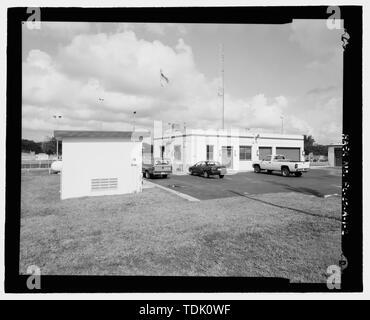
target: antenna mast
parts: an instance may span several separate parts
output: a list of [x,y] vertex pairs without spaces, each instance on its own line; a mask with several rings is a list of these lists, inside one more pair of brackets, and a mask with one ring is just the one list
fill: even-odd
[[222,100],[222,129],[224,129],[224,51],[223,44],[220,44],[220,63],[221,81],[221,86],[219,94],[221,96]]

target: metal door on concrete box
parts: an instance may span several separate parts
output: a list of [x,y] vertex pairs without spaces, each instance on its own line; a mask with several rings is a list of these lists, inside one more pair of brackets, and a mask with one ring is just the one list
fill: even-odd
[[335,166],[342,166],[342,148],[335,148],[334,150],[335,162]]
[[228,168],[232,169],[233,165],[233,150],[232,146],[222,146],[222,164],[226,166]]

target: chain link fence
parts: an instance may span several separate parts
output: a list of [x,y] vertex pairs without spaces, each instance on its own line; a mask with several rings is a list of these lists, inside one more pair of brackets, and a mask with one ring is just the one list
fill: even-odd
[[44,169],[49,169],[51,166],[52,162],[56,161],[55,159],[39,160],[23,160],[22,158],[21,165],[21,169],[33,170]]

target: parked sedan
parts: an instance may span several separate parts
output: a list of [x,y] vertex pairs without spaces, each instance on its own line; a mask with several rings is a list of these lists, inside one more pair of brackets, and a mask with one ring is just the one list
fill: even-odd
[[222,179],[226,173],[226,167],[218,162],[216,161],[201,161],[190,167],[189,168],[189,173],[192,175],[200,175],[206,178],[210,176],[218,175]]

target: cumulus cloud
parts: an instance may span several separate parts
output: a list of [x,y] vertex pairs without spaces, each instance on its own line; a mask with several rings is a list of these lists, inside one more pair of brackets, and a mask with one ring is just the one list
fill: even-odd
[[70,40],[70,38],[78,34],[87,33],[91,31],[91,25],[86,22],[59,22],[41,21],[40,29],[28,29],[26,24],[23,25],[23,31],[25,36],[29,36],[34,38],[36,37],[44,39],[51,39],[65,42]]
[[[133,29],[127,28],[117,33],[83,33],[74,35],[69,42],[61,46],[56,54],[52,56],[41,50],[30,50],[23,64],[23,127],[25,131],[38,130],[51,133],[56,128],[80,130],[94,129],[111,130],[130,130],[132,126],[132,112],[137,111],[137,127],[150,127],[155,119],[167,122],[186,122],[189,127],[202,128],[215,128],[221,126],[221,100],[218,95],[219,79],[206,77],[197,67],[192,49],[183,39],[179,38],[176,45],[171,47],[157,40],[150,41],[139,38]],[[271,96],[262,93],[249,97],[235,97],[227,93],[225,97],[225,119],[228,125],[244,128],[260,128],[264,131],[280,132],[281,118],[284,114],[285,132],[302,134],[313,131],[313,127],[305,119],[294,115],[294,108],[289,97],[283,95]],[[160,69],[164,72],[170,82],[162,88],[160,84]],[[53,118],[53,114],[60,114],[64,117],[58,123]]]
[[185,26],[180,24],[166,23],[144,23],[143,26],[145,30],[150,32],[156,35],[163,36],[167,33],[168,30],[174,31],[179,34],[183,35],[187,33]]
[[169,23],[120,23],[117,27],[117,33],[128,31],[142,31],[151,33],[153,35],[162,37],[166,35],[170,32],[174,33],[181,36],[187,34],[187,30],[185,25],[181,24]]
[[67,22],[69,23],[63,22],[43,22],[42,20],[41,24],[41,28],[48,30],[46,35],[53,34],[55,34],[59,36],[69,37],[72,35],[84,33],[89,31],[90,29],[90,24],[86,22]]
[[323,19],[307,20],[301,19],[303,20],[293,20],[291,27],[291,31],[290,40],[296,43],[306,52],[315,57],[320,57],[331,56],[337,51],[342,49],[341,34],[343,34],[343,29],[329,29],[327,26],[327,20]]
[[[122,33],[111,35],[104,34],[76,36],[70,44],[61,48],[58,55],[53,61],[48,54],[39,50],[30,51],[26,60],[23,65],[23,100],[24,104],[42,105],[49,108],[73,109],[67,112],[79,116],[91,116],[91,112],[75,112],[76,109],[104,110],[107,114],[111,113],[112,120],[117,120],[115,114],[119,113],[127,119],[134,109],[142,117],[153,118],[163,116],[174,119],[186,110],[205,108],[211,95],[216,96],[216,84],[207,82],[205,76],[196,70],[191,49],[181,38],[175,48],[171,48],[158,41],[150,42],[137,39],[135,34],[131,30]],[[160,87],[160,69],[164,70],[170,81],[169,85],[165,88]],[[104,98],[104,102],[99,104],[99,97]]]

